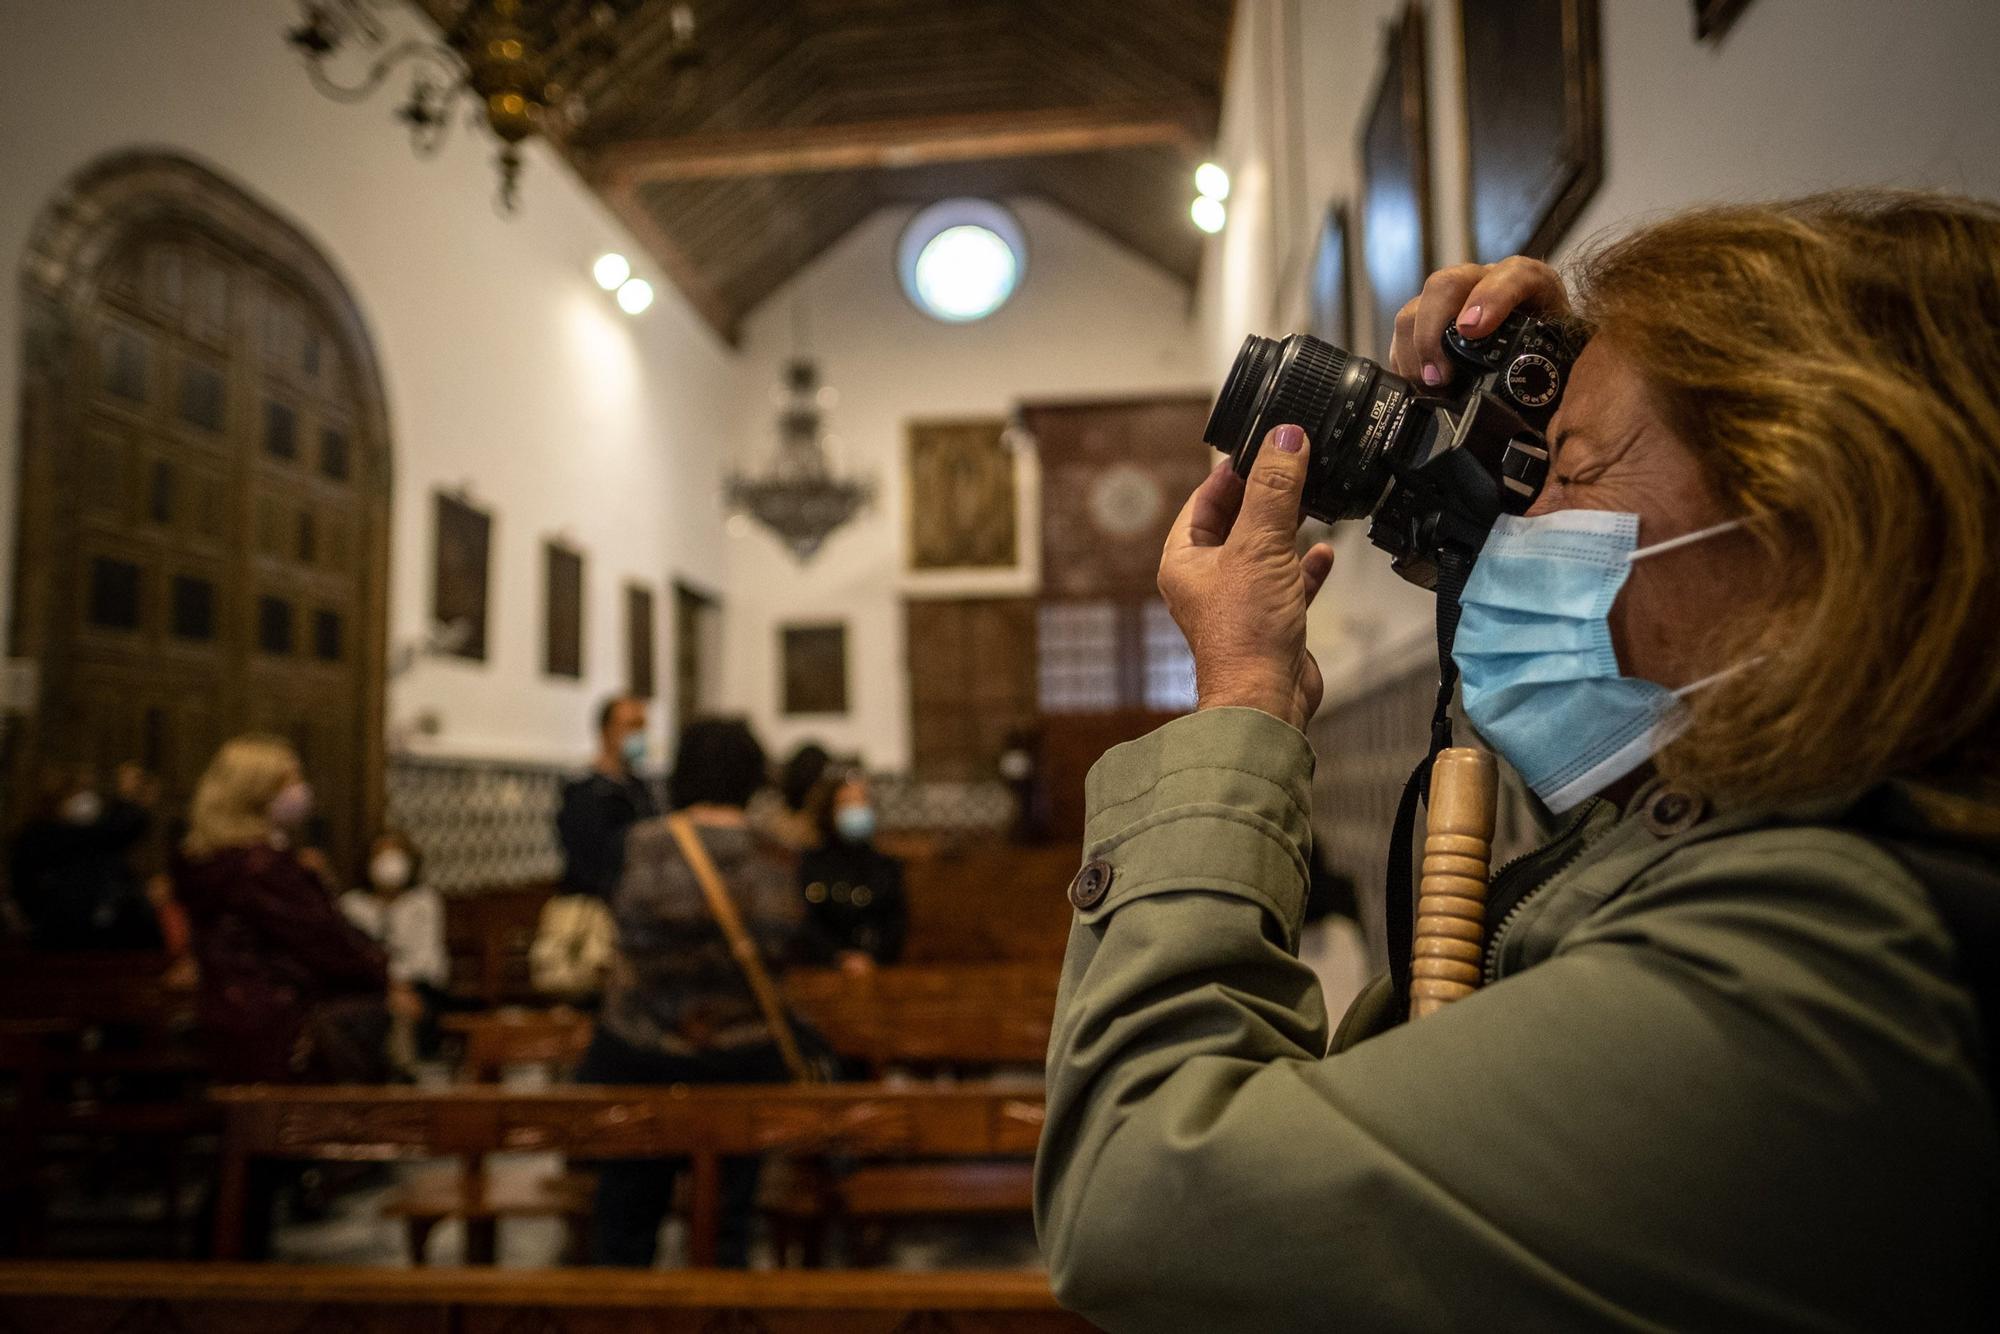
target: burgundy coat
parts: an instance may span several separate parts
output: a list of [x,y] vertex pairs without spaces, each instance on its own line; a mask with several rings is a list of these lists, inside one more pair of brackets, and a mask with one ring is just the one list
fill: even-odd
[[318,879],[289,851],[254,844],[198,858],[176,857],[173,869],[176,896],[189,916],[200,973],[199,1019],[213,1051],[216,1077],[225,1082],[269,1082],[296,1079],[303,1073],[299,1039],[309,1013],[321,1002],[343,997],[383,996],[387,985],[385,958],[379,949],[346,920]]

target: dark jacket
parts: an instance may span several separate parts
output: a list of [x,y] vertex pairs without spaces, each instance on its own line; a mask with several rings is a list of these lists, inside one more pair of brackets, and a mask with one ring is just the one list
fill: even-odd
[[[652,819],[632,829],[626,870],[610,906],[617,927],[618,957],[607,986],[601,1023],[614,1037],[639,1050],[682,1056],[760,1046],[773,1040],[747,980],[710,913],[700,885],[683,858],[666,819]],[[791,857],[750,828],[695,827],[770,973],[776,978],[796,958],[804,917]]]
[[1193,714],[1106,755],[1090,773],[1086,854],[1048,1061],[1048,1111],[1037,1169],[1037,1221],[1059,1298],[1109,1331],[1552,1329],[1950,1329],[1971,1327],[1991,1278],[2000,1153],[1967,952],[1940,905],[2000,900],[1991,848],[1919,869],[1906,844],[1940,852],[1948,840],[1916,828],[1890,839],[1843,800],[1777,814],[1702,814],[1670,790],[1585,804],[1549,847],[1493,878],[1486,987],[1424,1019],[1384,1029],[1364,993],[1332,1044],[1317,981],[1294,957],[1305,891],[1312,753],[1300,732],[1254,709]]
[[872,847],[836,840],[802,855],[798,877],[805,904],[804,960],[828,964],[847,951],[861,951],[880,964],[893,964],[901,957],[908,926],[908,908],[903,890],[903,862]]
[[388,986],[384,954],[342,916],[320,881],[290,852],[263,845],[227,849],[201,858],[176,857],[173,872],[176,896],[189,915],[200,972],[199,1021],[214,1050],[217,1077],[225,1082],[285,1081],[306,1074],[310,1061],[299,1040],[316,1006],[343,997],[381,997]]
[[159,925],[131,863],[132,851],[149,829],[150,817],[136,804],[115,798],[108,801],[98,820],[81,825],[50,818],[27,823],[17,838],[10,865],[12,895],[32,930],[32,943],[39,949],[159,949],[163,943]]
[[619,780],[594,771],[565,785],[557,820],[558,839],[564,855],[563,893],[591,895],[608,901],[615,893],[624,864],[626,834],[635,823],[660,813],[651,789],[634,775]]

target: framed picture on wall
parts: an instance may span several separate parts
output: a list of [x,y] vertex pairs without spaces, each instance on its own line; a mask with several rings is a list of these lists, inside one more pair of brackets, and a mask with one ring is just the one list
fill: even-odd
[[1309,273],[1307,300],[1308,319],[1307,333],[1345,349],[1352,347],[1354,334],[1349,265],[1347,207],[1344,201],[1329,204],[1318,236]]
[[782,711],[788,715],[815,714],[845,714],[848,710],[845,623],[784,626],[780,630],[783,679]]
[[1725,32],[1747,6],[1750,0],[1693,0],[1696,36],[1698,40],[1707,40],[1718,37]]
[[1017,564],[1018,527],[1015,453],[1006,443],[1006,421],[995,418],[963,421],[912,422],[908,429],[908,543],[912,571],[1010,569]]
[[1360,144],[1362,253],[1369,286],[1373,356],[1386,361],[1398,310],[1418,294],[1433,265],[1433,242],[1430,223],[1431,197],[1423,17],[1420,7],[1412,1],[1387,29],[1381,74],[1364,120]]
[[582,553],[559,541],[545,542],[545,620],[544,673],[554,677],[580,679],[583,673],[583,618],[584,558]]
[[656,648],[657,625],[654,593],[650,587],[632,582],[625,590],[627,643],[627,694],[635,698],[649,700],[653,698],[657,689]]
[[1569,230],[1604,176],[1598,0],[1459,0],[1468,172],[1466,199],[1472,258],[1490,264],[1514,253],[1546,258]]
[[439,492],[435,495],[435,562],[433,592],[433,611],[441,652],[475,661],[487,660],[488,621],[488,591],[491,545],[492,516],[460,496]]

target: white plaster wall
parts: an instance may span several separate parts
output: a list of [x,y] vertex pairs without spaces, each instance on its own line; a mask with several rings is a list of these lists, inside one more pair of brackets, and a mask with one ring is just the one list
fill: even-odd
[[[670,681],[670,576],[719,589],[727,573],[716,494],[719,453],[731,427],[732,357],[655,272],[660,299],[642,319],[627,319],[590,282],[588,264],[603,248],[638,249],[569,172],[539,147],[530,151],[517,215],[496,213],[491,139],[459,129],[437,159],[418,160],[392,116],[396,87],[359,106],[336,105],[315,92],[282,37],[298,10],[287,0],[0,0],[0,407],[5,423],[0,474],[0,609],[11,604],[19,357],[18,260],[36,215],[71,176],[101,154],[137,146],[180,152],[209,164],[307,232],[347,278],[383,365],[395,455],[391,644],[420,638],[430,618],[433,488],[470,482],[473,499],[496,514],[488,663],[427,660],[392,687],[391,725],[431,709],[445,730],[422,748],[442,754],[573,760],[589,750],[593,704],[624,678],[623,584],[648,582],[659,598],[661,684]],[[542,539],[567,534],[587,553],[586,679],[578,684],[542,676]]]
[[[908,692],[901,604],[904,595],[1025,594],[1037,587],[1039,479],[1031,453],[1020,461],[1023,563],[1001,576],[906,574],[904,463],[906,424],[913,420],[1006,415],[1020,401],[1206,390],[1187,289],[1170,276],[1064,212],[1031,199],[1011,202],[1027,234],[1028,266],[1019,290],[998,313],[974,325],[946,326],[921,313],[904,298],[895,270],[895,244],[911,210],[886,209],[862,224],[751,315],[745,326],[740,457],[761,468],[775,445],[775,388],[794,351],[794,310],[804,310],[808,351],[840,398],[825,418],[842,466],[875,474],[881,489],[873,510],[838,533],[802,568],[762,530],[732,525],[726,647],[726,703],[750,716],[768,747],[780,754],[807,738],[862,755],[874,766],[900,770],[908,761]],[[850,712],[844,716],[783,717],[780,711],[779,629],[784,623],[835,620],[848,624]]]
[[[1602,0],[1606,172],[1603,184],[1571,234],[1571,244],[1643,221],[1648,215],[1706,201],[1778,197],[1843,185],[1888,184],[1943,188],[2000,197],[2000,119],[1990,92],[2000,61],[2000,2],[1984,0],[1754,0],[1720,43],[1694,42],[1690,6],[1678,0]],[[1198,305],[1206,373],[1218,381],[1245,332],[1284,333],[1303,318],[1303,255],[1328,199],[1357,196],[1356,134],[1380,66],[1382,25],[1400,10],[1401,0],[1240,0],[1217,154],[1238,178],[1228,229],[1207,244]],[[1356,523],[1337,534],[1338,568],[1313,617],[1312,640],[1335,700],[1427,655],[1432,600],[1395,579]],[[1465,258],[1463,118],[1454,3],[1427,4],[1435,254],[1441,266]],[[1296,129],[1282,114],[1288,96],[1299,111]],[[1365,290],[1356,290],[1356,316],[1367,309]]]

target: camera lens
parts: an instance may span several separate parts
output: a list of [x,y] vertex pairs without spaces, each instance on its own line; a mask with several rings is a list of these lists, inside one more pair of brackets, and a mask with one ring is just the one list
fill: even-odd
[[1278,424],[1297,424],[1307,432],[1312,450],[1304,496],[1306,513],[1328,522],[1365,517],[1374,511],[1391,479],[1392,463],[1417,434],[1409,409],[1416,396],[1413,385],[1372,362],[1308,335],[1292,335],[1281,342],[1251,334],[1245,342],[1223,386],[1204,433],[1206,443],[1229,454],[1238,475],[1247,475],[1264,436]]

